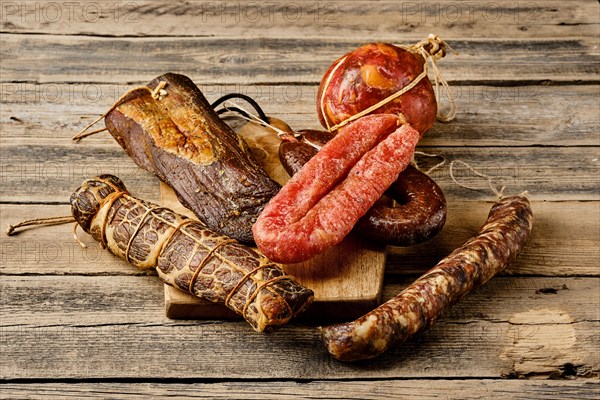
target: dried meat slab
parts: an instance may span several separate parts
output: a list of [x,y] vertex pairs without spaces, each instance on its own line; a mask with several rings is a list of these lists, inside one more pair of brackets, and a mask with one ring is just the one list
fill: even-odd
[[245,243],[253,243],[251,226],[268,201],[280,188],[258,164],[247,145],[232,129],[219,118],[198,88],[190,79],[182,75],[168,73],[160,76],[149,83],[147,87],[153,90],[160,84],[164,85],[163,95],[155,96],[148,90],[138,89],[126,96],[104,119],[110,133],[138,166],[156,175],[176,192],[178,199],[211,229]]

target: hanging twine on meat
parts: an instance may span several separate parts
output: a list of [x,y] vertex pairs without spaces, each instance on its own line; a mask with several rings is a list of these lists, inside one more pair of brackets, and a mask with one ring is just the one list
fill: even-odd
[[69,215],[70,216],[60,216],[54,217],[33,219],[25,220],[14,225],[8,225],[5,231],[6,235],[10,236],[15,234],[18,229],[29,226],[35,226],[46,225],[48,226],[53,225],[57,225],[76,222],[73,216]]
[[88,132],[89,129],[108,115],[112,111],[116,108],[132,93],[138,91],[148,91],[155,100],[163,100],[161,99],[169,93],[164,89],[167,83],[163,81],[161,81],[154,90],[147,86],[142,86],[133,88],[125,92],[106,112],[90,123],[75,135],[72,139],[77,142],[84,138],[107,130],[107,128],[104,128]]
[[[332,132],[359,118],[369,114],[396,99],[411,90],[423,79],[428,76],[429,66],[430,61],[436,88],[435,92],[437,104],[440,104],[440,83],[445,89],[448,96],[450,108],[447,114],[438,109],[437,119],[443,122],[448,122],[454,119],[456,114],[456,102],[447,82],[443,77],[436,63],[440,59],[445,56],[448,49],[456,53],[448,44],[438,36],[434,34],[430,34],[428,38],[410,46],[398,46],[410,52],[418,54],[424,59],[423,70],[417,77],[404,87],[386,98],[358,113],[331,127],[328,118],[324,118],[328,130]],[[346,57],[344,57],[336,65],[329,75],[324,87],[320,101],[323,107],[324,98],[331,80],[334,75],[336,70],[342,65]],[[399,116],[405,124],[406,118],[402,115]]]
[[466,167],[470,171],[476,175],[483,178],[487,180],[489,187],[494,194],[500,199],[504,197],[503,193],[506,187],[507,186],[502,186],[499,191],[493,183],[493,178],[476,170],[469,164],[461,160],[453,160],[449,166],[449,174],[453,182],[459,186],[467,189],[474,190],[479,190],[479,188],[472,187],[461,183],[456,180],[453,169],[455,164],[459,163]]
[[[429,175],[436,170],[443,166],[446,162],[446,158],[443,156],[439,154],[433,154],[427,153],[420,151],[415,151],[413,157],[411,161],[411,163],[415,168],[424,173],[428,175]],[[441,158],[442,160],[438,163],[428,169],[428,170],[424,171],[420,168],[416,159],[416,155],[433,158]]]
[[76,232],[79,225],[78,224],[73,216],[69,215],[70,216],[60,216],[54,217],[33,219],[25,220],[20,222],[15,225],[8,225],[5,231],[6,235],[9,236],[15,235],[17,231],[24,227],[31,226],[43,226],[60,225],[70,223],[74,223],[72,231],[73,236],[76,242],[83,248],[87,247],[78,237]]
[[241,118],[251,123],[266,127],[272,129],[277,135],[280,140],[284,141],[297,142],[297,137],[293,134],[285,131],[267,122],[263,119],[244,108],[238,104],[229,100],[224,103],[224,109],[237,113],[237,117]]

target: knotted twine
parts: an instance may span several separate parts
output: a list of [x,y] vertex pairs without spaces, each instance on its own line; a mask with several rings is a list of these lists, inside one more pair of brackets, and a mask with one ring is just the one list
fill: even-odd
[[488,183],[489,187],[494,194],[500,199],[504,197],[503,193],[506,187],[507,186],[502,186],[499,191],[493,183],[493,178],[488,175],[481,173],[476,170],[469,164],[461,160],[453,160],[449,166],[449,174],[453,182],[459,186],[467,189],[474,190],[480,190],[474,187],[468,186],[457,181],[454,175],[453,169],[455,164],[459,163],[466,167],[470,171],[476,175],[481,177],[485,179]]
[[101,132],[108,130],[104,128],[88,132],[86,131],[108,115],[112,111],[122,103],[127,96],[136,91],[149,91],[153,99],[159,100],[163,100],[161,99],[169,93],[163,88],[168,84],[165,81],[161,81],[154,90],[147,86],[141,86],[130,89],[125,92],[109,109],[95,120],[90,123],[74,136],[72,139],[77,142],[86,137]]
[[[454,119],[456,114],[456,103],[453,95],[450,90],[448,82],[444,79],[436,63],[440,59],[445,56],[448,50],[454,51],[445,41],[435,34],[430,34],[428,38],[410,46],[398,46],[410,52],[421,55],[424,60],[423,71],[412,81],[407,85],[401,89],[375,104],[331,127],[328,117],[323,115],[328,130],[332,132],[363,116],[367,115],[406,93],[413,88],[423,79],[428,76],[429,62],[431,62],[431,67],[434,75],[436,100],[439,105],[440,101],[440,92],[439,88],[440,84],[445,88],[448,95],[450,110],[445,114],[438,108],[437,119],[443,122],[448,122]],[[327,78],[321,97],[320,102],[322,113],[325,108],[324,102],[327,89],[336,70],[345,60],[347,56],[339,61]],[[405,121],[407,121],[403,115],[398,116]]]

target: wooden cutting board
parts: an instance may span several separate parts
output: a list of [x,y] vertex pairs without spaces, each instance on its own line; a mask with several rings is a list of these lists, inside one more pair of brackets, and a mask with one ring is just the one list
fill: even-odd
[[[306,262],[282,266],[287,272],[296,277],[299,282],[313,290],[315,294],[314,304],[302,315],[312,318],[343,319],[354,319],[380,304],[386,258],[386,246],[373,244],[351,233],[342,243],[326,252]],[[177,319],[206,319],[239,318],[235,313],[223,306],[205,301],[165,284],[165,304],[167,317]],[[272,178],[281,184],[290,179],[278,160],[278,147],[280,142],[274,130],[252,123],[247,123],[237,131],[249,144],[255,156]],[[181,205],[172,191],[166,184],[160,183],[161,204],[183,214],[193,217],[192,213]],[[287,126],[283,122],[272,119],[272,123],[280,127]]]

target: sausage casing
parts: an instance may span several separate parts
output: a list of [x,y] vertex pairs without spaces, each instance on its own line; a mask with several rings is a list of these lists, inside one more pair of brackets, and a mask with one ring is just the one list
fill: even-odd
[[[440,187],[426,174],[409,165],[399,176],[386,192],[386,196],[378,200],[356,224],[353,231],[371,240],[397,246],[409,246],[429,240],[443,228],[446,217],[446,204],[445,197]],[[296,142],[282,142],[279,148],[279,157],[282,164],[291,177],[295,174],[318,152],[316,148],[305,142],[309,140],[312,144],[317,131],[298,131],[304,141]],[[397,202],[398,206],[392,206],[389,197]],[[319,135],[324,138],[326,143],[329,138]]]
[[298,174],[294,175],[264,209],[253,226],[254,239],[259,249],[271,260],[282,263],[292,263],[304,261],[340,243],[356,223],[383,194],[410,162],[419,137],[419,133],[395,115],[387,114],[368,115],[347,125],[312,158]]
[[446,218],[446,204],[445,197],[440,187],[426,174],[409,165],[400,175],[398,179],[391,186],[385,194],[398,202],[398,206],[391,206],[385,198],[380,199],[358,222],[354,230],[364,236],[376,241],[398,246],[409,246],[429,240],[443,228]]
[[492,207],[487,220],[478,233],[444,259],[395,297],[353,322],[329,326],[322,328],[322,337],[327,350],[334,358],[344,361],[354,361],[373,358],[387,350],[390,346],[403,342],[416,332],[432,325],[445,310],[475,288],[486,282],[512,262],[520,252],[531,232],[533,216],[529,202],[525,196],[511,196],[502,198]]

